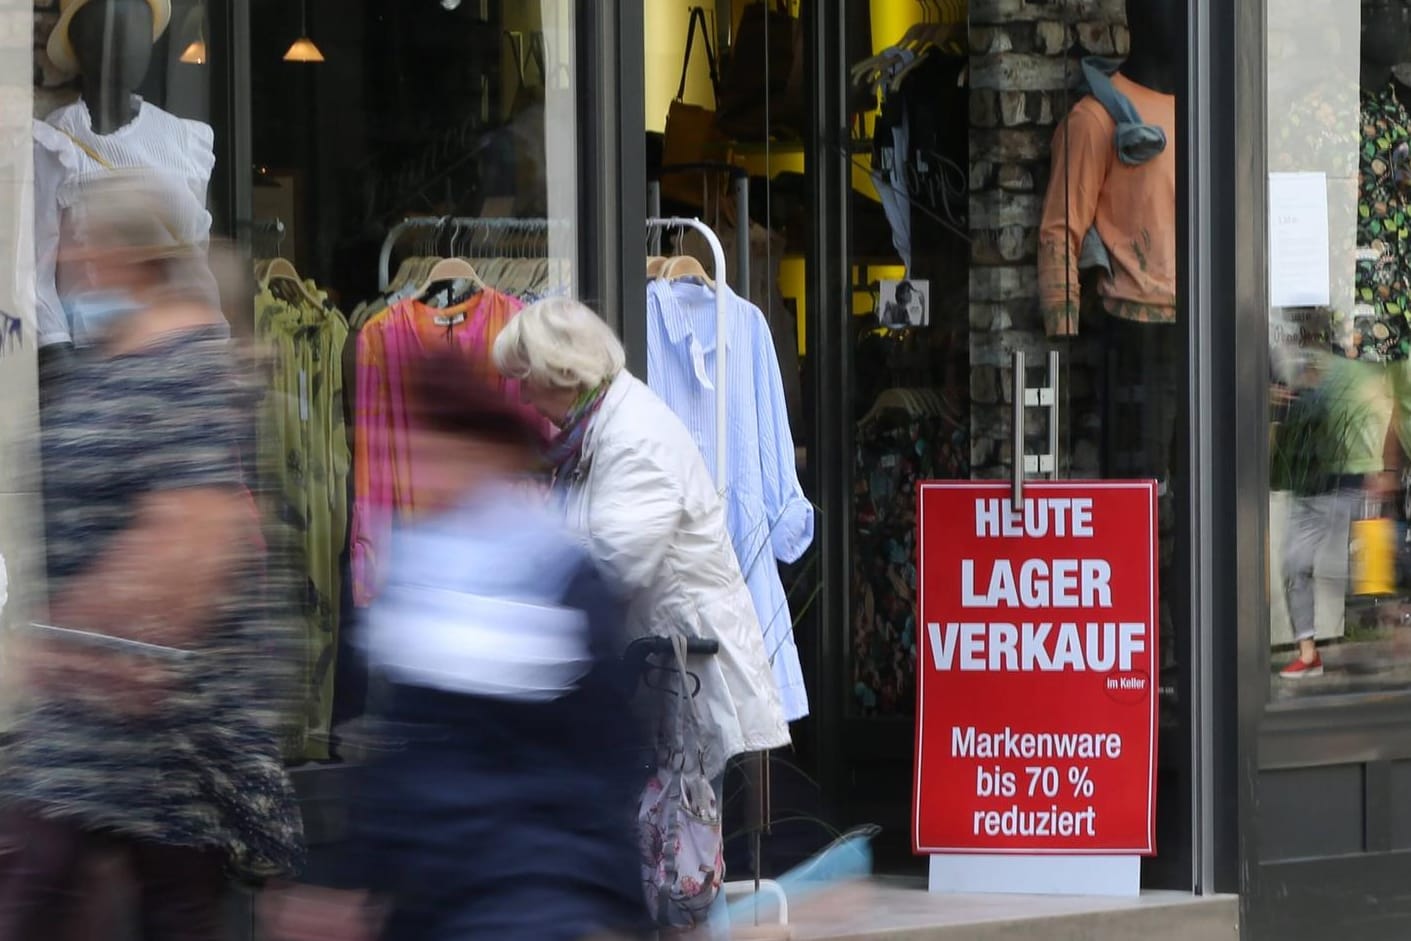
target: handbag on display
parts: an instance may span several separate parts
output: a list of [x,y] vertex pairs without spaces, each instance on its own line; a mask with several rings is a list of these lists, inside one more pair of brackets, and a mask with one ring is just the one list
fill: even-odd
[[782,137],[799,136],[805,112],[803,71],[805,66],[804,39],[801,21],[790,14],[788,0],[760,0],[744,8],[729,58],[724,67],[717,99],[717,126],[724,135],[737,140],[756,142]]
[[657,770],[647,783],[639,803],[638,828],[641,850],[643,884],[649,913],[659,927],[688,930],[702,925],[722,888],[724,871],[723,838],[719,800],[704,770],[705,758],[686,664],[684,636],[674,639],[675,662],[680,682],[679,695],[668,698],[671,714],[663,717],[658,745]]
[[[703,105],[687,103],[684,99],[692,54],[698,26],[707,61],[713,98],[719,100],[719,76],[716,58],[709,34],[705,10],[698,5],[691,8],[680,80],[677,92],[668,110],[664,134],[662,157],[663,167],[706,162],[710,158],[712,144],[717,142],[715,129],[716,113]],[[663,200],[681,203],[698,208],[702,207],[709,178],[698,174],[680,173],[663,173],[661,180],[661,195]]]

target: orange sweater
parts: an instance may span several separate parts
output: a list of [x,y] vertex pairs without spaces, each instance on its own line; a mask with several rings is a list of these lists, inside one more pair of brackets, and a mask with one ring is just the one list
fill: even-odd
[[1083,238],[1094,222],[1112,260],[1113,278],[1103,278],[1098,289],[1105,309],[1114,316],[1144,322],[1170,323],[1175,320],[1176,288],[1176,133],[1174,96],[1155,92],[1118,74],[1113,77],[1113,86],[1131,101],[1144,122],[1163,128],[1168,144],[1160,155],[1137,167],[1120,162],[1114,144],[1116,125],[1101,103],[1090,95],[1078,103],[1059,126],[1053,138],[1051,175],[1039,233],[1037,277],[1041,308],[1049,335],[1072,335],[1078,332],[1079,288],[1078,266]]

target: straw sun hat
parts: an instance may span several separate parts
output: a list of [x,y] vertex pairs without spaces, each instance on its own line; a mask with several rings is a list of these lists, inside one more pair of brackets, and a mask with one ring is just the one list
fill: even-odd
[[[49,59],[56,69],[70,75],[77,75],[80,70],[69,33],[72,20],[78,11],[89,4],[92,0],[60,0],[59,18],[48,40],[47,53]],[[146,0],[153,13],[153,43],[167,30],[171,17],[171,0]]]

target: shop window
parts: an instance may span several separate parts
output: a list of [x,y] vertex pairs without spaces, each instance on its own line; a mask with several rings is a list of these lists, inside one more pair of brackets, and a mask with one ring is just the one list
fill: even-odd
[[[360,712],[363,681],[356,651],[346,640],[360,610],[374,601],[387,566],[392,524],[416,512],[415,475],[392,404],[400,394],[399,349],[445,343],[488,357],[496,332],[524,303],[573,291],[578,244],[575,222],[578,184],[573,2],[558,0],[530,3],[381,0],[307,0],[307,10],[280,0],[254,0],[251,5],[253,204],[252,252],[261,282],[253,307],[255,335],[297,351],[274,376],[289,399],[320,388],[334,455],[325,459],[300,424],[273,416],[261,439],[281,490],[297,508],[305,529],[295,537],[308,575],[309,711],[302,756],[319,760],[338,745],[337,729]],[[321,62],[291,61],[291,41],[302,35],[318,47]],[[327,347],[302,348],[311,327],[332,332]],[[322,383],[304,374],[309,355],[323,366]]]
[[[810,2],[729,2],[725,0],[643,0],[646,134],[650,215],[701,218],[724,249],[728,282],[702,287],[715,262],[707,238],[697,231],[653,230],[649,246],[647,382],[675,407],[683,385],[711,397],[696,381],[686,343],[704,343],[706,363],[713,362],[713,307],[705,298],[727,290],[728,363],[750,363],[741,376],[732,369],[728,408],[749,414],[741,421],[728,417],[726,498],[733,546],[745,572],[795,747],[770,755],[772,790],[766,814],[776,825],[765,858],[750,859],[747,845],[761,815],[751,790],[727,781],[726,828],[744,835],[728,844],[727,866],[779,872],[810,854],[835,831],[824,821],[807,721],[815,711],[818,622],[824,604],[818,532],[823,522],[813,483],[821,457],[813,445],[817,410],[806,378],[812,368],[806,326],[813,303],[806,290],[809,243],[815,226],[805,172],[811,146],[805,122],[813,93],[806,66]],[[710,463],[713,417],[685,408],[677,411],[697,436]],[[683,311],[692,321],[690,341],[666,326],[667,309]],[[752,477],[766,480],[763,500],[753,493]],[[654,259],[686,257],[668,267]]]
[[[183,236],[202,243],[210,239],[213,221],[208,205],[218,146],[212,126],[210,10],[204,0],[164,0],[127,9],[125,4],[74,4],[45,0],[34,5],[34,75],[35,153],[36,323],[42,363],[75,341],[75,327],[61,302],[55,265],[58,240],[66,208],[83,182],[104,173],[140,165],[160,173],[180,194],[179,224]],[[103,69],[101,79],[83,74]]]
[[[812,507],[805,514],[801,480],[808,480],[811,405],[804,392],[805,253],[809,229],[808,191],[804,184],[806,115],[809,91],[805,83],[805,29],[802,4],[656,2],[645,0],[645,102],[651,212],[658,216],[699,216],[712,231],[724,250],[731,296],[730,322],[757,325],[739,333],[740,355],[765,365],[758,370],[760,424],[776,424],[791,459],[776,471],[782,492],[794,494],[795,510],[782,517],[777,509],[744,504],[730,495],[735,544],[748,578],[769,583],[768,598],[756,593],[756,604],[788,718],[795,722],[810,714],[798,643],[807,619],[816,616],[817,561]],[[715,261],[706,239],[696,231],[657,231],[650,240],[654,257],[688,256],[701,264],[695,268],[661,270],[649,264],[655,290],[687,305],[693,318],[709,312],[692,301],[698,272],[709,273]],[[659,306],[649,302],[648,382],[661,392],[670,382],[675,356],[670,337],[652,326],[661,315]],[[733,436],[726,446],[738,453],[759,453],[760,438]],[[698,416],[685,417],[703,439],[711,437]],[[806,516],[806,535],[786,533]],[[739,520],[764,520],[749,533]],[[731,407],[756,407],[731,399]]]
[[913,717],[916,708],[915,539],[915,484],[921,479],[963,479],[971,476],[968,298],[971,266],[970,193],[970,103],[968,17],[965,3],[917,4],[855,3],[869,18],[870,33],[849,37],[850,90],[851,246],[847,263],[852,285],[849,342],[854,380],[851,396],[853,502],[849,510],[850,538],[849,706],[855,716],[888,719]]
[[[842,566],[847,585],[819,585],[819,596],[841,602],[835,628],[843,662],[820,665],[838,673],[849,735],[842,747],[852,774],[849,794],[833,797],[874,808],[908,786],[912,749],[905,726],[916,710],[916,481],[1007,478],[1014,463],[1011,353],[1027,353],[1029,386],[1059,385],[1057,408],[1028,410],[1023,420],[1025,453],[1057,478],[1154,478],[1160,483],[1161,720],[1166,735],[1183,734],[1188,637],[1177,517],[1187,508],[1181,400],[1187,341],[1178,273],[1177,130],[1184,94],[1185,3],[1015,5],[994,3],[849,1],[843,4],[842,120],[820,143],[795,124],[821,91],[796,80],[795,19],[806,28],[816,4],[646,2],[649,152],[659,161],[662,213],[700,214],[731,238],[738,228],[738,173],[747,177],[750,227],[758,226],[767,279],[749,295],[774,320],[798,319],[775,335],[779,363],[797,357],[802,377],[796,434],[807,482],[825,461],[846,465],[847,501],[819,509],[845,528]],[[812,218],[805,170],[841,140],[850,196],[841,219]],[[1163,865],[1177,884],[1188,838],[1179,799],[1162,809]],[[847,271],[846,296],[806,296],[806,271]],[[812,257],[813,232],[846,223],[843,257]],[[838,362],[821,360],[810,334],[845,322]],[[1183,792],[1184,750],[1170,741],[1160,786]],[[843,409],[815,409],[814,394],[842,382]],[[808,443],[841,441],[840,452],[814,453]],[[802,650],[814,623],[803,620],[794,631]],[[835,676],[809,676],[810,685],[832,690]],[[754,64],[747,83],[736,72],[742,58]],[[1058,375],[1045,368],[1050,351],[1059,353]],[[1106,257],[1106,270],[1089,259],[1096,245]]]
[[[1061,349],[1067,374],[1061,465],[1062,476],[1151,476],[1169,484],[1174,471],[1181,341],[1177,334],[1175,144],[1164,142],[1142,175],[1159,177],[1159,190],[1126,194],[1127,204],[1085,205],[1104,173],[1094,164],[1126,159],[1064,132],[1063,120],[1086,96],[1088,62],[1126,107],[1149,91],[1108,75],[1129,51],[1130,32],[1120,9],[1016,19],[1001,11],[976,15],[965,2],[899,4],[859,1],[847,4],[848,120],[851,297],[854,472],[850,707],[859,715],[910,717],[914,710],[913,562],[911,486],[917,478],[995,477],[1008,472],[1008,351]],[[751,223],[767,223],[771,239],[759,239],[767,279],[754,288],[757,302],[781,294],[806,370],[809,363],[808,310],[820,302],[804,296],[803,268],[811,225],[802,175],[809,145],[793,117],[801,112],[797,34],[801,6],[752,3],[646,3],[649,153],[664,167],[659,189],[663,209],[702,214],[730,240],[738,226],[729,174],[700,164],[736,169],[748,175]],[[1183,4],[1162,3],[1146,31],[1160,90],[1145,99],[1153,123],[1174,134],[1177,63]],[[1079,213],[1106,214],[1098,228],[1135,214],[1135,232],[1113,234],[1116,277],[1104,277],[1080,259],[1084,233],[1067,238]],[[1116,122],[1091,98],[1082,105],[1093,126]],[[742,45],[756,65],[745,82],[738,73]],[[796,429],[827,419],[805,408]],[[1170,488],[1163,486],[1164,518],[1174,519]],[[781,364],[796,357],[776,336]]]
[[[232,334],[252,341],[261,354],[255,443],[241,461],[264,521],[270,556],[298,589],[273,598],[298,635],[291,658],[301,681],[302,703],[284,730],[284,756],[295,764],[357,757],[356,743],[344,733],[363,711],[369,683],[352,641],[361,610],[375,599],[387,563],[392,525],[416,508],[410,457],[398,449],[398,358],[414,346],[448,343],[481,353],[488,367],[490,346],[502,324],[535,298],[571,293],[577,284],[578,128],[573,0],[252,0],[233,9],[249,15],[248,30],[229,30],[233,6],[223,0],[35,0],[36,207],[41,397],[55,388],[45,381],[90,342],[65,306],[44,235],[65,223],[64,187],[113,169],[151,171],[179,194],[182,242],[203,246],[229,235],[241,251],[241,278],[222,279],[212,256],[211,296],[253,273],[253,291],[218,297]],[[92,42],[51,42],[81,20]],[[249,102],[245,117],[230,102]]]
[[1407,168],[1411,163],[1411,73],[1411,4],[1398,0],[1339,0],[1329,3],[1271,0],[1269,9],[1268,106],[1270,333],[1271,354],[1269,519],[1270,670],[1273,701],[1284,702],[1328,694],[1403,689],[1411,682],[1411,585],[1407,453],[1411,445],[1411,362],[1411,226]]
[[[1028,385],[1059,385],[1057,409],[1025,411],[1025,451],[1043,476],[1153,478],[1160,482],[1163,709],[1177,722],[1179,621],[1172,611],[1180,592],[1175,567],[1175,515],[1183,504],[1179,443],[1184,425],[1177,402],[1184,363],[1177,280],[1176,129],[1184,5],[1174,2],[1145,5],[1130,20],[1118,9],[1050,12],[1036,19],[964,4],[871,4],[871,46],[849,51],[853,82],[871,101],[852,113],[853,164],[866,173],[853,192],[851,247],[855,447],[851,605],[852,708],[858,716],[909,717],[915,712],[914,486],[917,479],[1006,478],[1014,461],[1011,353],[1026,353]],[[1050,351],[1059,355],[1059,374],[1051,377],[1045,363]]]
[[[1191,493],[1184,451],[1188,422],[1181,405],[1189,331],[1178,257],[1184,222],[1177,186],[1185,92],[1186,4],[1183,0],[1135,0],[1125,4],[1013,5],[988,3],[851,3],[870,13],[871,34],[850,34],[846,52],[852,89],[863,94],[849,105],[852,164],[861,173],[850,198],[851,348],[849,425],[851,485],[848,607],[849,711],[875,728],[913,717],[916,708],[915,487],[919,480],[1009,479],[1017,464],[1029,478],[1151,480],[1158,487],[1159,673],[1160,758],[1157,856],[1144,869],[1148,885],[1184,885],[1190,844],[1185,806],[1190,662],[1188,584],[1178,522]],[[1024,353],[1023,384],[1034,396],[1015,412],[1015,353]]]

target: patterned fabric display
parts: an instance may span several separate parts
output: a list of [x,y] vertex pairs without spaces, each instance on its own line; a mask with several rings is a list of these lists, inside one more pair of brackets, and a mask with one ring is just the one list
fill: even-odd
[[1362,139],[1359,154],[1359,187],[1356,274],[1356,305],[1350,321],[1344,316],[1334,322],[1334,347],[1348,357],[1373,362],[1406,360],[1411,352],[1411,333],[1406,320],[1411,311],[1411,220],[1408,216],[1408,188],[1411,184],[1411,119],[1393,84],[1379,92],[1362,96]]
[[657,925],[688,930],[702,924],[722,888],[724,871],[722,820],[718,798],[704,769],[705,759],[700,746],[699,719],[692,699],[685,655],[685,638],[678,635],[674,640],[677,693],[671,699],[659,725],[657,770],[647,783],[640,802],[637,822],[641,841],[642,875],[647,907]]
[[580,396],[569,412],[558,435],[549,445],[545,462],[552,475],[552,483],[558,488],[567,486],[579,464],[587,431],[610,386],[613,377],[609,377],[592,390]]
[[967,430],[940,416],[915,417],[892,412],[859,434],[854,469],[854,545],[852,572],[853,706],[863,715],[908,716],[914,714],[917,637],[915,619],[915,485],[921,479],[966,479],[969,475],[969,443]]

